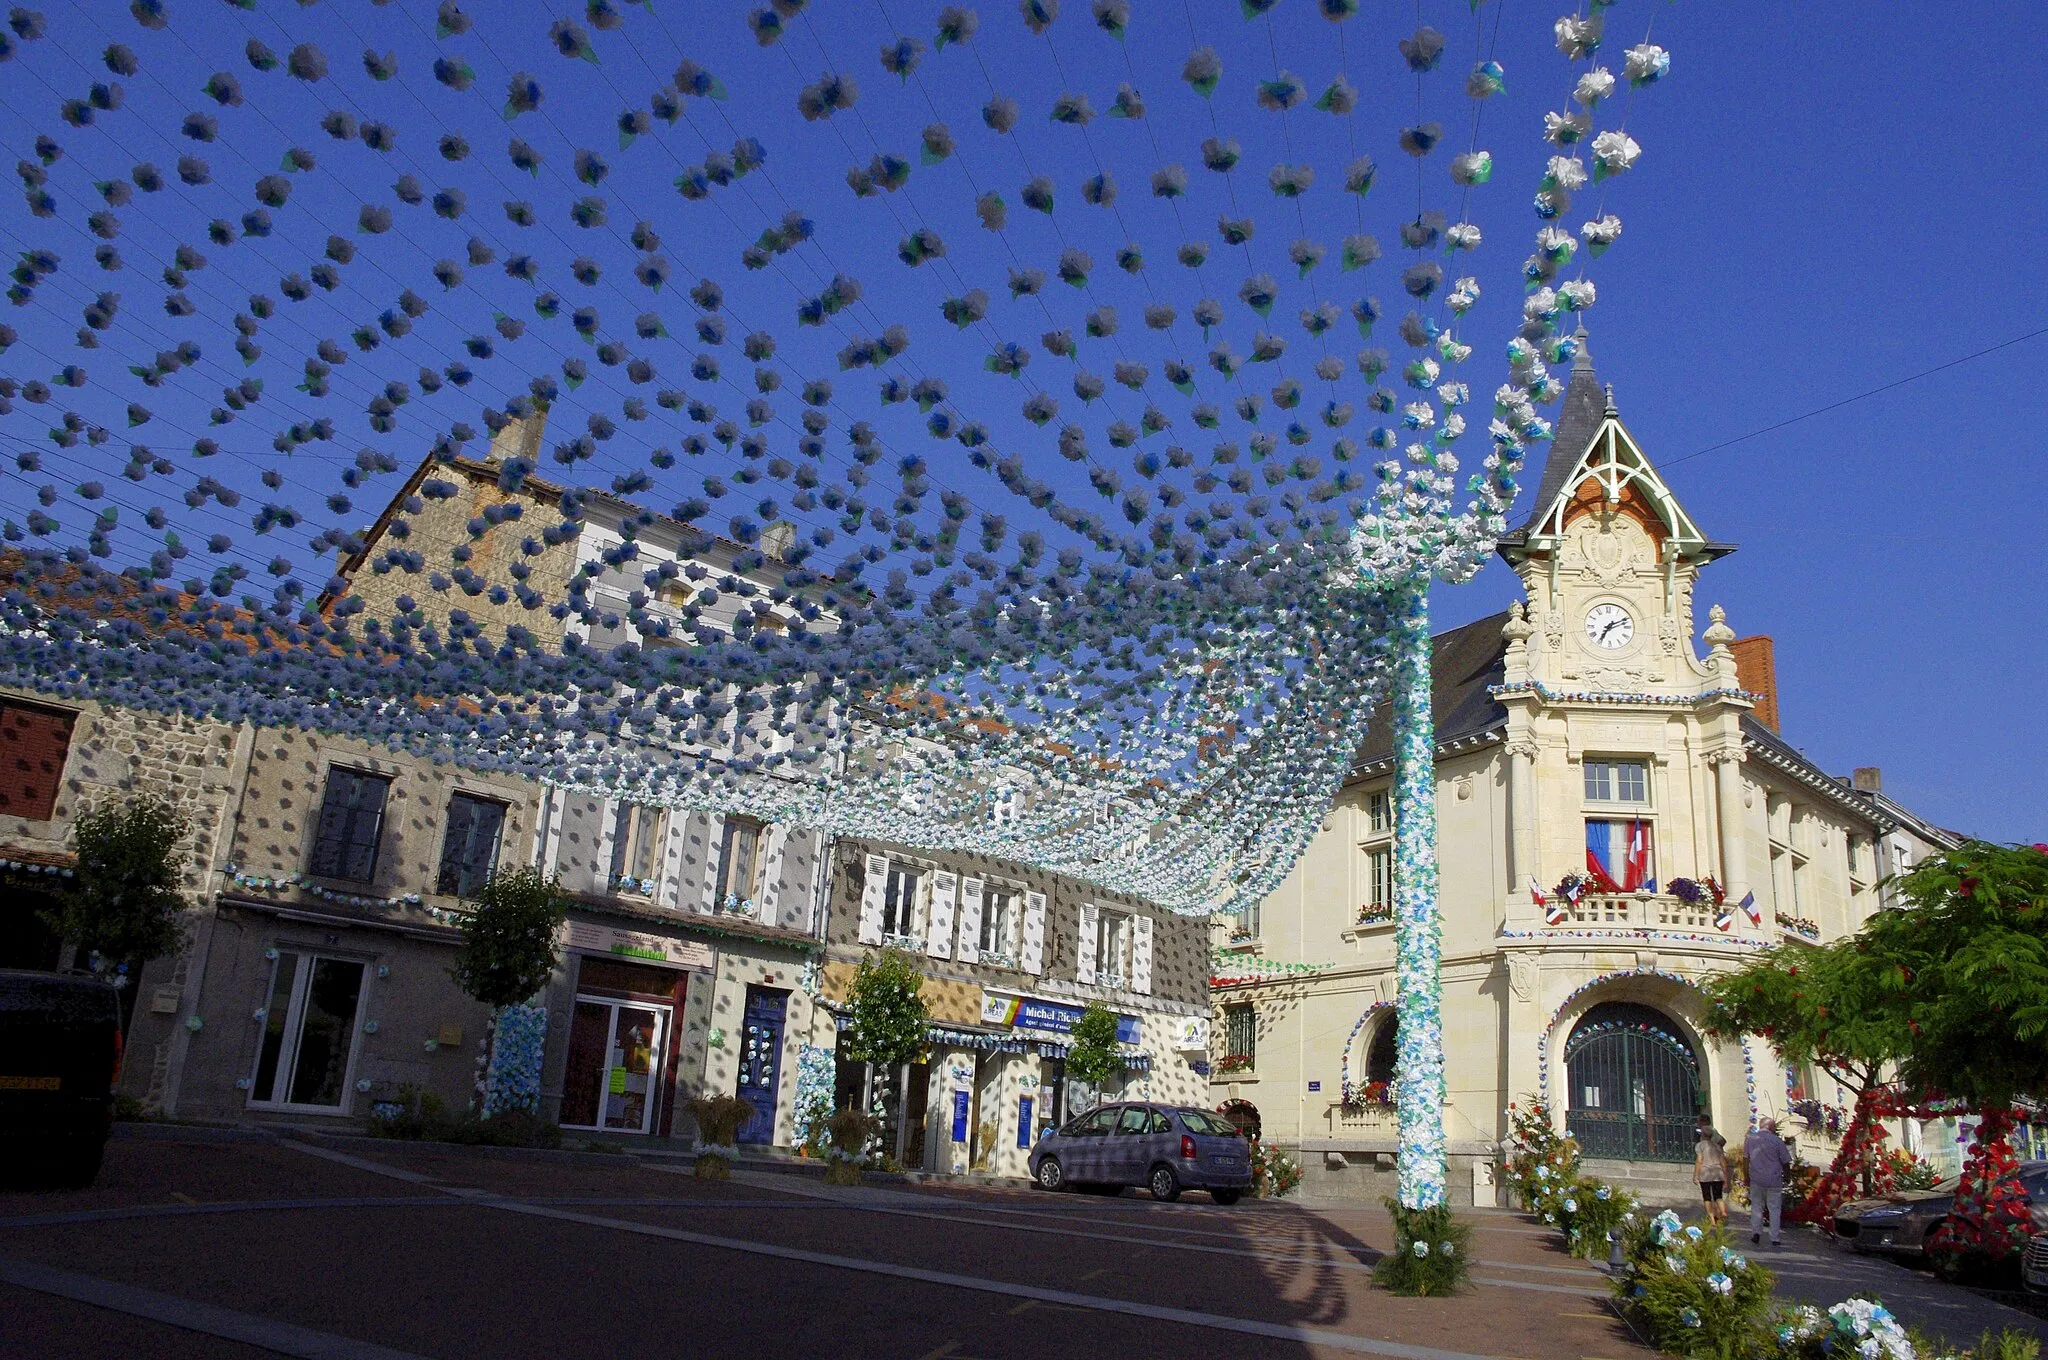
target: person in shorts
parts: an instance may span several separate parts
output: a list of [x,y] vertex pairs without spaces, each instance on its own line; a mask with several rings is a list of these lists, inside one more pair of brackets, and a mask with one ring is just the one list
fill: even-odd
[[1693,1179],[1699,1185],[1709,1224],[1718,1225],[1725,1222],[1727,1214],[1725,1194],[1728,1172],[1724,1138],[1713,1127],[1711,1122],[1703,1117],[1698,1124]]

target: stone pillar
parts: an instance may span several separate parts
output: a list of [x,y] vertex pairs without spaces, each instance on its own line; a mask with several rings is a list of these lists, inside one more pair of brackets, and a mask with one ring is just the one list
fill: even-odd
[[1731,901],[1740,901],[1747,890],[1741,830],[1742,766],[1744,755],[1738,750],[1714,752],[1707,758],[1715,770],[1720,859],[1723,887]]
[[1400,1203],[1409,1208],[1432,1208],[1445,1203],[1447,1168],[1444,1123],[1445,1083],[1441,1012],[1441,923],[1439,919],[1431,647],[1427,577],[1390,599],[1395,770],[1394,778],[1396,926],[1396,969],[1398,980],[1398,1179]]
[[1512,858],[1509,893],[1511,899],[1526,900],[1530,880],[1541,881],[1538,851],[1537,803],[1534,782],[1534,759],[1538,750],[1534,739],[1524,732],[1510,735],[1506,748],[1509,761],[1510,821]]

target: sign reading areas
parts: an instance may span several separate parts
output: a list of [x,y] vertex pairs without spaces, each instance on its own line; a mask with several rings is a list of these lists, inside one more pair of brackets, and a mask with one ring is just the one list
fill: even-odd
[[[981,1020],[983,1024],[1001,1026],[1050,1034],[1068,1035],[1084,1013],[1083,1007],[1036,998],[988,992],[984,997]],[[1119,1015],[1118,1020],[1118,1042],[1134,1045],[1139,1042],[1139,1021],[1137,1017]]]

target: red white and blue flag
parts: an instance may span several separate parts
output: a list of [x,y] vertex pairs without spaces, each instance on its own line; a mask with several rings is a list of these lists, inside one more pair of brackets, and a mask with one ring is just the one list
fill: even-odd
[[1744,912],[1750,919],[1753,925],[1761,925],[1761,911],[1757,905],[1754,892],[1746,892],[1739,905]]
[[1587,845],[1586,854],[1588,875],[1599,888],[1608,891],[1657,890],[1652,868],[1652,830],[1648,821],[1636,820],[1589,820],[1585,823]]

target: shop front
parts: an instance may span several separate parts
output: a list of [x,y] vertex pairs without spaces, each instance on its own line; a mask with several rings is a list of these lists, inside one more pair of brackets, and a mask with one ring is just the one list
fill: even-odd
[[629,930],[584,920],[572,920],[564,927],[565,966],[573,985],[561,1079],[558,1122],[563,1128],[611,1134],[669,1136],[674,1131],[677,1077],[683,1049],[683,1023],[691,970],[711,971],[716,961],[711,947],[701,942]]

